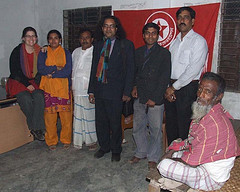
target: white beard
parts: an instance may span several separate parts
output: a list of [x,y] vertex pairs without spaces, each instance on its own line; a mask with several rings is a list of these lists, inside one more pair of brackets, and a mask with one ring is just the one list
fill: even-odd
[[193,121],[193,122],[197,123],[207,114],[208,114],[212,107],[212,105],[202,105],[197,102],[196,100],[194,103],[193,101],[192,107],[192,111],[193,113],[191,118]]

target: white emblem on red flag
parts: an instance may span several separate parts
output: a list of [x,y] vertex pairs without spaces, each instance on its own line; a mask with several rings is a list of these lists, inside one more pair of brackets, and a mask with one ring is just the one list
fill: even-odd
[[163,11],[159,11],[152,13],[147,19],[145,23],[146,24],[152,22],[157,24],[160,28],[159,35],[158,44],[164,47],[168,47],[173,40],[175,39],[176,33],[176,24],[174,20],[171,15]]

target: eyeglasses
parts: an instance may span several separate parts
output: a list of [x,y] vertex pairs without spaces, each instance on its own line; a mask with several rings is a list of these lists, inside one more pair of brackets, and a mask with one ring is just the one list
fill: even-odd
[[30,36],[32,35],[26,35],[25,38],[30,38],[28,39],[33,38],[37,38],[37,36],[35,35]]
[[105,24],[104,23],[103,28],[109,28],[113,29],[116,28],[116,25],[113,24],[109,25]]

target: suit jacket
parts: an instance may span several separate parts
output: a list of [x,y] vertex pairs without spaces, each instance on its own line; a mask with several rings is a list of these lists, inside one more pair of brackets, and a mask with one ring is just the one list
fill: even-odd
[[[100,57],[101,51],[104,45],[104,41],[98,41],[94,47],[93,53],[93,57],[89,84],[88,93],[93,93],[96,99],[97,98],[115,100],[121,99],[123,95],[130,96],[132,89],[133,85],[134,73],[134,46],[132,42],[126,39],[121,40],[116,39],[109,59],[107,73],[107,83],[102,83],[98,81],[96,76],[97,68]],[[124,63],[122,58],[126,58]]]
[[140,102],[141,103],[145,104],[149,99],[153,101],[158,105],[163,104],[164,95],[169,82],[170,82],[171,68],[171,59],[170,52],[156,43],[147,57],[144,56],[146,51],[146,45],[141,47],[136,50],[135,61],[135,78],[134,85],[137,86],[138,97]]

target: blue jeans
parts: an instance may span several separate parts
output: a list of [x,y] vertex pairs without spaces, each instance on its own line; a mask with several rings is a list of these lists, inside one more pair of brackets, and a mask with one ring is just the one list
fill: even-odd
[[161,157],[162,153],[162,124],[164,108],[164,105],[156,105],[153,107],[149,107],[147,115],[146,112],[146,105],[144,104],[139,103],[139,99],[137,99],[134,103],[133,129],[133,135],[136,145],[136,147],[135,156],[139,158],[143,158],[147,157],[148,161],[152,161],[158,163]]
[[44,114],[44,110],[45,104],[43,91],[41,90],[35,90],[31,93],[27,91],[25,91],[21,92],[16,95],[17,101],[19,104],[21,109],[25,115],[26,117],[27,123],[29,130],[35,130],[33,131],[40,130],[44,131],[45,129]]

